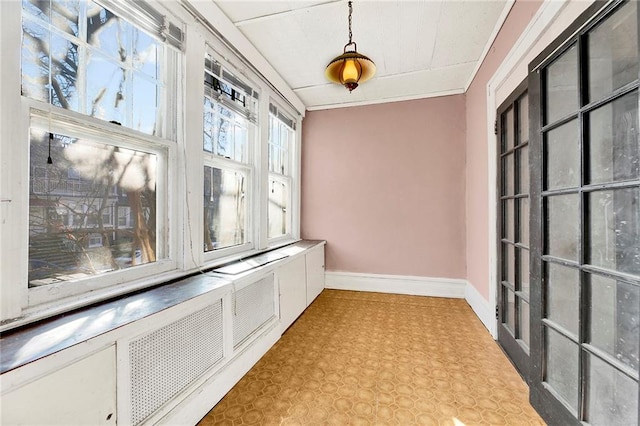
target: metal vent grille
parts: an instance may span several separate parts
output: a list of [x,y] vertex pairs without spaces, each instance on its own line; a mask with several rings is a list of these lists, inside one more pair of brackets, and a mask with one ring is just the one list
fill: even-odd
[[131,424],[138,425],[217,362],[223,358],[223,342],[222,299],[215,303],[129,343],[129,349],[131,384]]
[[275,317],[274,286],[274,280],[272,274],[234,293],[233,339],[234,344],[234,348],[241,344],[253,333],[269,320]]

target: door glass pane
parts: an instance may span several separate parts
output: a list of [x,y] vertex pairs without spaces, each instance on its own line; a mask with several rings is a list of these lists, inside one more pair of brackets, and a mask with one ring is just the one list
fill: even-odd
[[590,115],[590,159],[589,170],[591,183],[610,182],[638,178],[640,174],[640,145],[638,141],[638,93],[634,92],[620,98],[593,111]]
[[588,424],[605,426],[614,425],[638,425],[638,383],[609,365],[595,356],[589,355],[589,377],[587,415]]
[[578,81],[577,50],[575,45],[574,45],[552,63],[547,69],[546,106],[546,117],[545,124],[551,123],[564,116],[576,111],[578,107]]
[[525,245],[529,244],[529,198],[518,198],[519,210],[519,229],[518,242],[519,242]]
[[547,246],[545,252],[554,256],[570,260],[577,260],[578,256],[579,230],[580,215],[579,214],[579,196],[575,194],[553,196],[547,198]]
[[503,243],[503,280],[509,282],[510,284],[515,285],[515,259],[514,246],[510,244]]
[[514,292],[504,286],[504,291],[506,295],[505,305],[504,310],[504,316],[506,324],[510,331],[514,332],[515,328],[515,296]]
[[519,165],[518,163],[519,183],[519,194],[529,194],[529,150],[528,145],[524,147],[519,149],[518,152],[518,157]]
[[529,115],[528,102],[528,95],[526,94],[518,100],[519,112],[519,143],[521,144],[529,141],[529,120],[528,113]]
[[503,178],[503,182],[502,195],[514,195],[514,154],[510,154],[503,158],[502,162]]
[[519,317],[520,321],[519,331],[520,333],[520,337],[529,348],[530,345],[530,334],[529,313],[530,311],[528,303],[521,299],[519,299],[520,307]]
[[632,188],[594,192],[589,194],[588,200],[589,206],[590,264],[640,276],[640,188]]
[[546,304],[546,313],[545,317],[551,320],[577,336],[578,334],[579,273],[578,269],[571,268],[557,264],[547,263],[545,284]]
[[503,153],[513,148],[514,144],[514,111],[511,107],[503,116],[503,123],[502,121],[504,138],[503,141]]
[[519,262],[519,275],[520,285],[519,290],[527,294],[528,296],[530,289],[530,285],[529,254],[529,250],[519,249],[519,253],[520,257]]
[[514,235],[515,224],[514,221],[514,206],[515,200],[510,199],[503,202],[504,213],[503,224],[504,224],[503,237],[510,241],[515,242]]
[[577,120],[573,120],[565,124],[548,132],[545,139],[546,184],[546,189],[555,189],[573,187],[577,187],[580,183],[580,161],[579,138],[579,128]]
[[602,98],[613,91],[638,78],[638,36],[637,1],[631,1],[622,6],[618,11],[589,33],[588,40],[589,64],[589,85],[590,101],[594,101]]
[[545,328],[546,334],[546,369],[545,380],[566,403],[571,407],[573,412],[577,412],[578,396],[578,382],[579,350],[577,345],[562,335],[549,328]]
[[640,333],[638,333],[640,313],[640,287],[611,279],[591,274],[590,286],[591,290],[591,304],[590,308],[591,324],[590,343],[613,356],[638,372],[639,361],[638,357]]

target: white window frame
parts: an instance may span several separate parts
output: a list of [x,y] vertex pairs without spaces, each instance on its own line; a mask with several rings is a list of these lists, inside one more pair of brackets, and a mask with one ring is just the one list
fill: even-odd
[[[31,127],[80,138],[88,138],[96,142],[154,154],[158,157],[156,193],[157,211],[156,261],[131,268],[94,275],[75,281],[60,282],[38,287],[27,288],[28,306],[32,307],[82,295],[86,293],[109,288],[166,272],[176,268],[175,254],[171,253],[169,242],[170,236],[169,224],[170,202],[169,177],[171,151],[175,151],[175,143],[145,135],[126,128],[105,123],[101,120],[85,116],[47,105],[24,97],[22,101],[27,110],[26,114],[29,124],[24,130],[28,141]],[[24,275],[29,272],[25,268]],[[25,275],[24,282],[28,283]],[[29,226],[27,217],[26,226]]]
[[[204,252],[204,232],[200,233],[202,240],[201,247],[203,266],[219,259],[226,259],[235,255],[249,253],[258,247],[256,219],[260,215],[256,211],[256,205],[260,203],[256,182],[260,167],[259,160],[260,156],[258,151],[260,143],[259,136],[260,121],[259,113],[255,123],[246,118],[247,132],[246,162],[244,163],[219,156],[212,152],[204,151],[203,141],[204,123],[204,85],[203,78],[205,71],[204,65],[200,70],[200,82],[202,87],[201,106],[202,125],[200,127],[200,139],[199,143],[202,161],[202,166],[200,170],[200,182],[203,182],[203,174],[205,166],[217,168],[226,171],[240,172],[246,176],[245,210],[245,243]],[[230,63],[210,44],[205,43],[205,53],[215,59],[224,68],[242,80],[246,84],[259,91],[259,85],[252,79],[241,73]],[[204,188],[202,188],[199,204],[201,214],[204,215],[204,204],[203,198]],[[235,112],[220,101],[221,106]],[[199,224],[204,228],[204,216]],[[215,99],[211,99],[214,105],[218,103]]]
[[[5,52],[17,52],[5,55],[0,63],[0,200],[0,330],[6,330],[79,307],[155,285],[298,240],[300,235],[300,164],[301,124],[305,106],[276,72],[228,20],[218,12],[215,3],[202,3],[195,7],[186,3],[167,3],[156,0],[147,0],[149,6],[168,17],[169,25],[182,25],[184,38],[171,40],[176,31],[169,31],[167,42],[173,46],[182,45],[182,53],[166,54],[162,116],[164,120],[163,136],[153,136],[21,96],[21,57],[16,48],[22,36],[22,6],[20,2],[0,2],[0,48]],[[95,132],[111,141],[112,136],[144,151],[157,144],[162,154],[164,183],[158,183],[156,195],[165,211],[158,220],[158,231],[167,231],[162,237],[167,251],[161,261],[109,273],[101,277],[95,275],[84,281],[85,286],[77,291],[49,286],[28,289],[29,193],[30,174],[29,136],[32,115],[41,121],[51,114],[53,132],[67,133],[67,127],[77,127],[80,133]],[[203,81],[204,59],[208,47],[218,53],[217,59],[239,78],[254,87],[260,95],[257,104],[257,121],[249,138],[256,141],[250,148],[252,168],[246,184],[251,185],[246,214],[248,225],[246,229],[248,245],[217,250],[206,254],[203,249],[203,174],[205,162],[216,167],[221,159],[205,159],[202,136],[204,87]],[[267,237],[267,221],[269,174],[268,167],[268,119],[270,102],[276,102],[297,124],[296,140],[290,150],[291,172],[291,235],[270,242]],[[167,30],[165,26],[155,27],[150,16],[136,12],[136,4],[122,0],[97,0],[133,24],[154,35]],[[207,22],[203,16],[216,16],[224,21],[222,28],[213,27],[219,22]],[[120,212],[114,210],[112,220],[114,227],[119,226]],[[69,214],[69,225],[81,219]],[[225,164],[246,171],[243,165]]]
[[[293,133],[287,142],[286,148],[287,153],[285,169],[287,173],[272,172],[267,165],[268,177],[268,186],[273,181],[284,183],[287,188],[287,204],[286,227],[288,232],[282,235],[271,237],[267,236],[269,245],[278,245],[295,239],[294,218],[294,212],[299,212],[299,208],[294,208],[295,191],[299,185],[295,185],[296,166],[300,161],[296,161],[298,149],[297,142],[299,138],[299,123],[294,119],[295,115],[276,100],[270,99],[270,104],[274,105],[278,111],[292,120],[294,124],[293,128],[289,127],[270,111],[268,119],[270,123],[272,116],[277,123],[290,129]],[[267,195],[267,202],[269,197],[270,188],[268,188]],[[267,209],[267,233],[268,231],[268,207]],[[267,147],[267,159],[270,152]],[[271,145],[268,139],[267,145]],[[271,127],[269,124],[269,131]]]
[[[0,194],[3,201],[0,224],[0,322],[0,329],[4,329],[152,285],[167,279],[180,265],[177,258],[180,227],[168,219],[177,217],[178,186],[167,177],[175,173],[179,142],[176,115],[182,56],[177,50],[162,43],[166,55],[162,56],[163,94],[159,101],[162,116],[166,119],[162,125],[163,137],[148,135],[126,127],[112,124],[100,119],[59,107],[21,95],[21,54],[7,56],[0,65],[3,78],[0,82],[0,138],[2,142],[0,149]],[[158,155],[158,177],[156,194],[158,209],[156,245],[158,261],[132,268],[93,275],[83,279],[61,282],[39,287],[28,288],[29,195],[30,169],[30,129],[32,125],[44,130],[76,137],[85,137],[102,143],[130,148]],[[0,46],[8,51],[16,51],[15,46],[22,38],[22,6],[20,2],[0,2]],[[137,27],[139,22],[131,21],[133,15],[122,16]],[[180,22],[172,13],[168,19],[175,24]],[[123,8],[132,10],[131,5],[121,1]],[[154,2],[153,7],[163,8],[160,4]],[[20,141],[11,144],[6,141]]]

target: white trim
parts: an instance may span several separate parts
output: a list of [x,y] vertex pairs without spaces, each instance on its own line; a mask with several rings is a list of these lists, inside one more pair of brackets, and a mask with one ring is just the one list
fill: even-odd
[[467,282],[464,298],[481,321],[488,330],[494,339],[497,339],[497,323],[495,317],[495,313],[490,304],[471,283]]
[[[436,97],[440,97],[461,94],[465,93],[465,89],[461,88],[459,89],[455,89],[444,91],[425,94],[401,96],[393,98],[384,98],[372,100],[366,100],[354,102],[348,102],[337,104],[328,104],[307,106],[307,110],[309,111],[333,109],[340,108],[372,105],[414,100],[431,98]],[[293,89],[296,93],[302,89]]]
[[438,278],[411,276],[387,275],[340,272],[325,272],[325,288],[332,289],[399,294],[453,298],[465,298],[466,280],[460,279]]
[[498,35],[512,8],[515,3],[515,0],[507,0],[503,9],[490,36],[489,37],[486,44],[466,85],[464,91],[466,93],[475,78],[483,63],[490,49]]

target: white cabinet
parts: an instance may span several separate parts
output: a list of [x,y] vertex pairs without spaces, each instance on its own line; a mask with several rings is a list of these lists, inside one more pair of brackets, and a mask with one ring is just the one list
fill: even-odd
[[306,265],[305,256],[299,256],[277,269],[280,298],[280,325],[282,334],[304,310],[307,305],[306,282]]
[[71,425],[116,425],[116,366],[115,345],[40,378],[2,396],[2,412],[0,423],[8,425],[43,425],[48,424]]
[[320,244],[307,252],[305,256],[306,266],[307,306],[311,304],[324,288],[325,284],[325,271],[324,244]]

